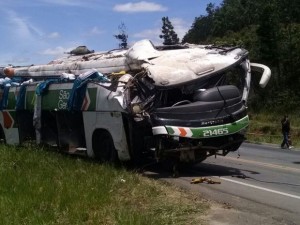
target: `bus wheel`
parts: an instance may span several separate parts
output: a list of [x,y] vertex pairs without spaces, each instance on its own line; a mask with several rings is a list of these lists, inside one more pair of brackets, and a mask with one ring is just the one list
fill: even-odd
[[93,148],[94,154],[96,159],[102,162],[104,162],[112,164],[116,163],[118,160],[117,152],[114,146],[113,140],[109,132],[105,130],[97,130],[93,135],[92,141],[93,143]]

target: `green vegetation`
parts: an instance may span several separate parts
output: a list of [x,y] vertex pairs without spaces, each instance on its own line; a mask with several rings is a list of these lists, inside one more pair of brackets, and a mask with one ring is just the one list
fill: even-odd
[[112,35],[120,42],[119,47],[119,48],[124,49],[126,49],[128,46],[128,40],[127,29],[125,23],[122,22],[118,27],[119,33],[120,34]]
[[258,88],[258,80],[253,73],[253,79],[252,86],[254,90],[249,106],[251,110],[257,112],[262,111],[284,113],[296,113],[300,108],[300,91],[299,86],[300,78],[299,74],[300,70],[300,0],[269,0],[265,1],[257,0],[224,0],[219,7],[212,4],[208,4],[206,10],[208,15],[201,15],[195,18],[191,28],[183,38],[182,42],[202,44],[231,45],[238,45],[243,47],[249,51],[251,61],[265,64],[271,68],[272,72],[272,77],[266,89],[262,89]]
[[265,89],[261,89],[258,85],[260,77],[253,71],[252,81],[251,85],[252,89],[248,103],[250,114],[250,124],[247,137],[251,142],[262,142],[280,144],[282,140],[280,121],[284,114],[290,115],[292,132],[291,130],[292,145],[300,147],[300,121],[297,115],[300,109],[300,91],[299,87],[300,77],[300,0],[268,0],[264,1],[258,0],[223,0],[219,7],[211,3],[207,5],[206,10],[207,14],[196,17],[190,29],[183,38],[182,43],[186,42],[198,44],[233,45],[237,45],[243,47],[249,51],[249,57],[251,61],[264,64],[270,67],[272,72],[271,80]]
[[[275,113],[260,112],[259,114],[253,113],[249,113],[250,119],[250,123],[247,135],[247,139],[251,142],[260,143],[270,143],[280,145],[282,141],[281,126],[280,122],[283,116],[284,115],[279,115]],[[291,135],[292,145],[296,147],[300,147],[300,118],[296,114],[288,115],[291,122]]]
[[115,168],[88,160],[59,154],[59,153],[31,146],[27,147],[12,147],[0,145],[0,224],[6,225],[11,224],[61,224],[65,225],[70,224],[120,224],[124,225],[129,224],[149,225],[154,224],[204,224],[203,216],[208,208],[208,204],[193,196],[171,186],[157,181],[148,179],[133,172],[128,172],[122,168]]
[[162,39],[163,39],[163,44],[166,45],[175,45],[179,43],[179,39],[176,32],[175,33],[174,28],[171,22],[168,17],[163,17],[162,20],[163,25],[162,26],[162,30],[161,28],[162,34],[158,36]]

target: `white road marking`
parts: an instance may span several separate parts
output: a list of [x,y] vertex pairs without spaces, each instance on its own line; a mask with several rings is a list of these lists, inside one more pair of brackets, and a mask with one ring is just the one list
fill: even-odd
[[280,165],[273,164],[261,162],[249,160],[244,159],[240,158],[236,158],[228,156],[226,157],[225,157],[222,159],[229,160],[243,162],[251,164],[253,164],[267,167],[272,168],[280,169],[285,170],[297,172],[300,172],[300,169],[298,168],[291,167]]
[[226,181],[235,183],[246,186],[254,188],[261,190],[262,190],[274,193],[285,196],[297,199],[300,199],[300,196],[290,194],[278,191],[277,191],[270,189],[258,186],[245,183],[222,177],[216,177],[215,175],[215,178],[218,178]]

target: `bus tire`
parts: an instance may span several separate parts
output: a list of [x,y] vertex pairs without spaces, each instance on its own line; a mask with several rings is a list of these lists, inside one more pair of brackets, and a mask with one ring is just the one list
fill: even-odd
[[114,164],[118,161],[118,157],[116,149],[115,149],[113,140],[111,134],[106,130],[101,130],[103,129],[99,130],[96,130],[93,135],[92,141],[93,147],[93,151],[96,159],[104,163]]

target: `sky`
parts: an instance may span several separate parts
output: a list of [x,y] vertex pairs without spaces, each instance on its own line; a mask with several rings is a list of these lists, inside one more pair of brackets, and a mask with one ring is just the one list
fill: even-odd
[[106,51],[118,48],[120,42],[113,36],[119,33],[118,27],[123,23],[125,24],[128,37],[128,44],[131,45],[135,42],[144,39],[149,39],[155,44],[159,45],[163,41],[158,37],[161,33],[162,21],[162,17],[168,17],[180,39],[180,40],[191,27],[196,17],[202,15],[206,15],[206,7],[209,2],[214,3],[217,7],[223,0],[165,0],[161,1],[155,0],[57,0],[0,0],[0,66],[14,65],[15,66],[46,64],[52,60],[65,56],[65,53],[70,51],[78,46],[87,46],[89,50],[102,51]]

